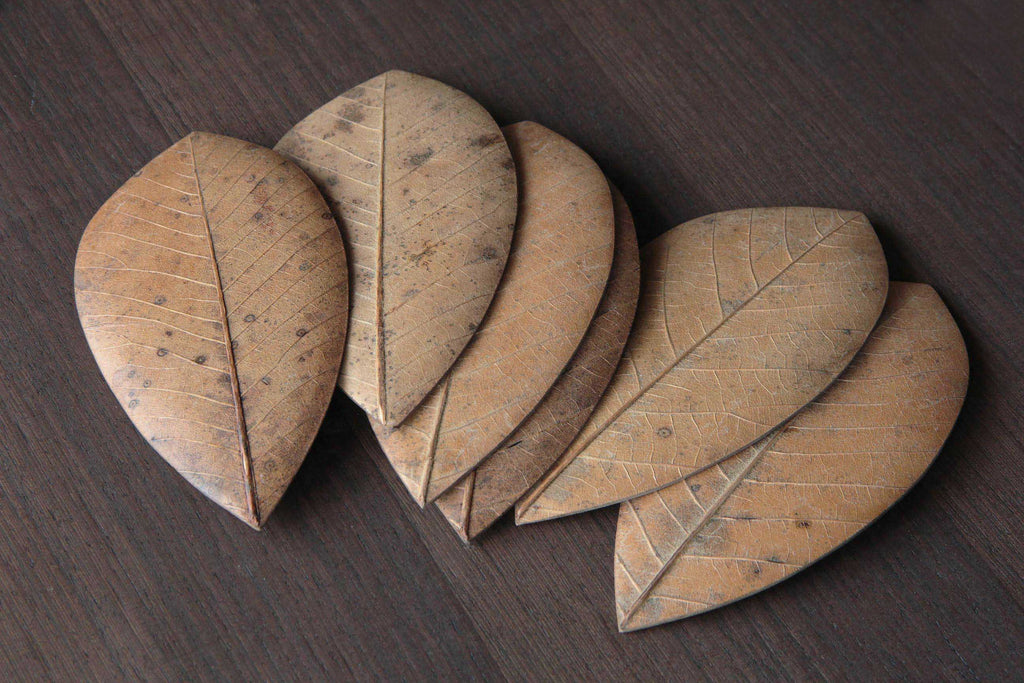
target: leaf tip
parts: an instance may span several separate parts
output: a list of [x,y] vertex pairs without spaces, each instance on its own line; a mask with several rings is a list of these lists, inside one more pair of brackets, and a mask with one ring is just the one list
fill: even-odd
[[444,504],[450,501],[443,497],[436,505],[438,510],[463,542],[465,544],[470,544],[471,538],[465,517],[462,513],[462,509],[457,509],[450,505]]
[[420,504],[424,506],[427,504],[433,503],[446,491],[443,489],[439,491],[437,487],[433,485],[433,479],[422,489],[422,498],[424,502]]
[[193,130],[188,133],[181,141],[187,141],[194,144],[194,143],[224,137],[213,133]]
[[236,515],[234,515],[252,529],[256,531],[262,531],[263,526],[265,523],[265,519],[260,519],[257,515],[250,513]]
[[543,517],[538,517],[537,509],[532,505],[533,504],[521,507],[517,505],[515,509],[515,523],[517,526],[521,526],[532,523],[543,521]]
[[399,413],[385,410],[383,406],[379,406],[372,417],[385,426],[390,429],[397,429],[408,416],[410,411],[406,410]]
[[396,76],[420,79],[426,78],[420,75],[401,69],[390,69],[379,75],[389,77]]
[[643,629],[645,625],[636,623],[634,618],[636,613],[635,610],[624,610],[621,606],[617,605],[616,610],[617,629],[619,633],[628,633]]

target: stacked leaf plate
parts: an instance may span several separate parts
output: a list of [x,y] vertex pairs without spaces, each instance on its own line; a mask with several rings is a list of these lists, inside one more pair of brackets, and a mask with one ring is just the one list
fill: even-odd
[[387,459],[418,504],[434,503],[466,542],[514,507],[518,525],[620,504],[614,564],[619,629],[635,630],[720,607],[781,581],[847,541],[899,499],[922,476],[952,429],[967,389],[967,358],[960,332],[936,293],[926,285],[889,282],[883,251],[869,221],[856,211],[799,207],[732,210],[683,223],[639,250],[629,208],[592,159],[567,139],[534,122],[502,128],[471,97],[431,79],[392,70],[347,91],[298,122],[271,150],[222,136],[194,132],[150,162],[107,200],[84,232],[75,268],[76,296],[82,324],[101,371],[131,420],[157,452],[203,493],[254,528],[263,525],[305,457],[336,385],[366,412]]

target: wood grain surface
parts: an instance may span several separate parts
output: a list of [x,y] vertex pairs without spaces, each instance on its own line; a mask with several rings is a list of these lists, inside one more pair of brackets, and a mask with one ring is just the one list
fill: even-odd
[[[1023,203],[1024,9],[1019,3],[740,3],[730,5],[617,0],[507,3],[494,1],[277,2],[25,0],[0,6],[0,677],[65,679],[538,679],[1006,679],[1024,668],[1024,563],[1020,527],[1024,507]],[[616,508],[515,529],[507,518],[467,549],[436,510],[420,511],[382,457],[364,415],[337,393],[312,451],[267,526],[258,534],[216,508],[149,450],[104,384],[75,317],[72,279],[76,245],[91,215],[137,168],[192,130],[214,131],[271,147],[291,125],[338,93],[392,67],[445,81],[482,102],[502,125],[529,118],[570,137],[600,163],[635,211],[641,245],[687,219],[744,206],[833,206],[863,211],[878,231],[894,278],[932,284],[964,332],[971,363],[970,389],[959,422],[932,468],[904,500],[847,546],[779,586],[721,610],[634,634],[616,632],[612,568]]]

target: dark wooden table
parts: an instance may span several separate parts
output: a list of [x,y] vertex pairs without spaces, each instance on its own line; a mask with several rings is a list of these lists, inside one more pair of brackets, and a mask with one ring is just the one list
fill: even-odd
[[[629,0],[533,2],[123,0],[0,0],[0,643],[0,678],[115,679],[660,679],[665,678],[996,679],[1021,676],[1024,665],[1024,400],[1024,154],[1024,5],[1018,2],[741,3],[728,6]],[[525,528],[503,522],[474,547],[464,547],[435,510],[418,510],[385,463],[365,419],[349,401],[337,395],[308,460],[265,531],[256,534],[202,498],[146,445],[117,405],[90,356],[73,306],[72,271],[77,241],[91,214],[133,171],[193,128],[272,144],[292,123],[337,93],[388,68],[403,68],[441,79],[477,97],[503,123],[532,118],[572,138],[600,162],[634,207],[642,243],[684,220],[724,209],[768,205],[819,205],[863,210],[881,233],[893,277],[932,283],[946,300],[964,331],[973,364],[970,393],[958,425],[931,472],[894,510],[845,548],[771,591],[710,614],[632,635],[617,635],[612,600],[613,509]]]

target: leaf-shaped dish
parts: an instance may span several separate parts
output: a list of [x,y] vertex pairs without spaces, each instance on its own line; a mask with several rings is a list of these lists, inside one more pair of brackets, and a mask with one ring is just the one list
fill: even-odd
[[316,187],[298,167],[268,149],[218,135],[193,133],[159,155],[114,193],[89,223],[80,243],[75,268],[76,304],[87,339],[107,382],[141,434],[184,477],[212,500],[257,529],[272,511],[300,465],[324,415],[334,387],[343,351],[347,309],[347,273],[344,247],[336,223]]
[[614,250],[614,214],[608,182],[593,160],[571,142],[538,124],[525,122],[504,129],[517,165],[521,190],[520,209],[507,268],[491,307],[477,333],[443,381],[398,428],[388,428],[371,419],[382,448],[414,498],[423,506],[440,495],[496,448],[536,406],[573,355],[593,317],[608,278]]
[[611,378],[621,356],[637,306],[640,277],[638,248],[633,221],[624,197],[612,186],[616,231],[614,258],[606,287],[592,322],[570,362],[537,407],[505,442],[457,484],[436,500],[438,507],[463,539],[468,541],[489,527],[525,493],[561,455],[590,415]]
[[731,211],[707,216],[679,226],[646,246],[641,253],[644,281],[636,321],[618,370],[590,419],[560,461],[517,506],[517,523],[528,523],[589,510],[632,498],[672,483],[751,444],[801,408],[835,379],[860,347],[882,311],[887,285],[885,258],[872,227],[861,213],[813,208],[774,208]]
[[400,423],[439,381],[471,338],[486,311],[504,270],[516,214],[516,177],[510,151],[496,123],[480,105],[466,95],[437,81],[401,71],[389,71],[348,91],[310,114],[282,137],[274,148],[303,167],[328,198],[348,247],[352,271],[352,295],[348,342],[339,380],[340,387],[374,419],[392,426]]
[[847,370],[824,394],[784,425],[748,449],[681,482],[621,505],[616,542],[615,577],[617,611],[620,630],[635,630],[704,612],[754,594],[794,574],[843,544],[887,510],[923,475],[951,431],[965,396],[968,380],[968,359],[960,331],[938,296],[928,285],[893,283],[881,322]]

